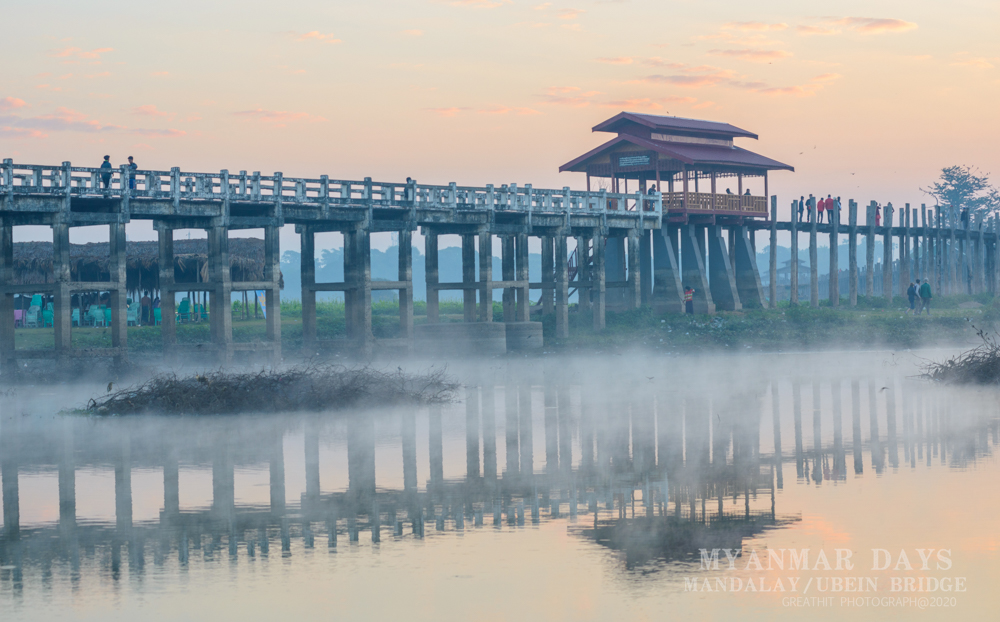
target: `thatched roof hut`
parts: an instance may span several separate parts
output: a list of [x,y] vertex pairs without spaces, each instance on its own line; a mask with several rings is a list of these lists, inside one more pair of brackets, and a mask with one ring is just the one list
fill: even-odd
[[[14,244],[13,259],[14,284],[53,283],[53,246],[51,242],[21,242]],[[126,247],[127,275],[127,287],[132,292],[159,290],[159,254],[157,241],[128,241]],[[174,277],[176,283],[194,283],[208,281],[208,239],[174,240]],[[107,242],[70,245],[71,273],[74,281],[100,281],[110,279],[110,248]],[[264,241],[256,238],[230,238],[229,243],[229,255],[232,281],[263,281],[264,255]]]

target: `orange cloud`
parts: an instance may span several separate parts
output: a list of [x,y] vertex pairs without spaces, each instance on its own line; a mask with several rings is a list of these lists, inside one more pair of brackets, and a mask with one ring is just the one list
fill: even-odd
[[665,84],[685,88],[698,88],[714,86],[727,81],[729,76],[718,74],[692,74],[688,75],[650,75],[633,82],[652,84]]
[[662,110],[665,104],[671,103],[686,104],[692,104],[698,101],[693,97],[674,97],[656,98],[633,98],[620,100],[610,101],[600,104],[600,107],[607,108],[617,108],[625,110]]
[[403,30],[402,33],[403,34],[416,37],[422,36],[425,33],[421,30],[417,29],[409,29],[407,30]]
[[573,107],[584,107],[590,105],[592,98],[597,95],[602,94],[598,91],[584,91],[578,87],[549,87],[545,92],[543,103],[555,105],[561,105]]
[[43,139],[48,137],[48,135],[40,131],[31,129],[18,128],[7,126],[0,126],[0,136],[7,138],[16,139],[28,138]]
[[878,34],[896,32],[902,32],[918,28],[917,24],[899,19],[887,18],[847,17],[835,20],[834,19],[833,24],[847,27],[863,34]]
[[339,44],[343,40],[337,39],[333,33],[324,34],[317,31],[311,31],[300,35],[292,33],[295,37],[295,40],[302,42],[315,41],[330,44]]
[[631,57],[603,57],[595,60],[598,62],[609,64],[614,64],[618,65],[625,64],[630,64],[634,61]]
[[85,51],[78,47],[66,47],[53,52],[51,56],[59,58],[99,59],[102,54],[114,51],[114,49],[109,47],[101,48],[97,48],[89,51]]
[[995,67],[991,61],[998,60],[994,58],[976,57],[962,57],[951,63],[952,66],[965,67],[970,67],[980,69],[991,69]]
[[727,29],[743,31],[780,31],[788,28],[788,24],[784,23],[777,23],[771,24],[760,22],[728,22],[721,27]]
[[566,20],[570,20],[574,19],[586,11],[573,8],[561,9],[563,10],[558,11],[557,16],[560,19]]
[[142,105],[132,109],[132,113],[143,116],[169,118],[173,118],[176,113],[169,113],[158,110],[155,105]]
[[807,25],[798,25],[795,29],[797,34],[805,36],[818,35],[827,35],[838,34],[839,31],[829,28]]
[[439,116],[446,117],[453,117],[461,112],[469,109],[465,107],[441,107],[439,108],[429,108],[425,110],[435,113]]
[[479,114],[504,115],[512,112],[520,116],[542,114],[539,111],[525,107],[516,107],[497,106],[485,109],[481,109],[477,111]]
[[728,49],[726,50],[710,50],[709,54],[734,58],[755,62],[766,62],[786,58],[793,55],[789,52],[782,50],[744,49]]
[[484,8],[489,9],[496,8],[505,4],[509,4],[511,0],[452,0],[449,5],[456,6],[466,6],[476,8]]
[[258,108],[257,109],[234,112],[232,115],[244,119],[274,124],[278,127],[285,127],[287,123],[299,121],[316,122],[324,122],[327,120],[322,117],[303,112],[277,111]]
[[26,102],[21,99],[13,97],[6,97],[1,99],[0,100],[0,110],[10,110],[20,108],[27,106]]

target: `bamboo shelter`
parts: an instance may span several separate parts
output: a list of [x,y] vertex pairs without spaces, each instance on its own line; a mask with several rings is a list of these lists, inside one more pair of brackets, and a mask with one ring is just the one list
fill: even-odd
[[[137,298],[142,291],[159,292],[159,251],[157,241],[129,241],[126,245],[126,282],[128,293]],[[20,285],[54,283],[52,242],[22,242],[13,244],[13,282]],[[93,282],[110,280],[111,257],[109,243],[74,244],[70,245],[70,267],[72,280]],[[201,283],[209,280],[208,239],[192,239],[174,241],[174,283]],[[229,242],[229,258],[232,281],[262,281],[264,273],[264,240],[253,238],[231,238]]]

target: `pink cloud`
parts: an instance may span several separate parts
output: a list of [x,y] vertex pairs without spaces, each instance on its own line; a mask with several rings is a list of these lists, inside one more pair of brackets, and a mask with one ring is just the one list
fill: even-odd
[[460,112],[468,110],[468,107],[440,107],[438,108],[429,108],[424,110],[431,112],[443,117],[452,117],[456,116]]
[[87,114],[65,107],[59,107],[55,112],[31,117],[21,117],[13,115],[6,116],[4,120],[12,130],[33,130],[41,132],[56,132],[115,133],[148,136],[171,137],[184,136],[186,132],[176,129],[162,129],[130,128],[119,125],[102,123],[95,119],[90,118]]
[[142,105],[132,109],[132,113],[137,115],[153,117],[171,118],[175,117],[175,113],[169,113],[158,110],[155,105]]
[[863,34],[877,34],[897,32],[902,32],[918,28],[918,24],[899,19],[889,18],[847,17],[839,19],[833,20],[833,24],[847,27]]
[[584,91],[578,87],[549,87],[544,96],[543,103],[555,105],[561,105],[573,107],[584,107],[590,105],[591,101],[594,96],[601,94],[599,91]]
[[596,61],[601,63],[619,65],[628,64],[632,64],[634,59],[630,57],[604,57],[596,59]]
[[491,108],[481,109],[477,111],[479,114],[502,115],[513,113],[522,116],[542,114],[540,112],[531,108],[523,107],[516,107],[496,106]]
[[670,103],[685,104],[693,104],[698,100],[693,97],[675,97],[655,98],[633,98],[610,101],[600,104],[600,107],[607,108],[617,108],[625,110],[663,110],[666,104]]
[[114,51],[114,49],[109,47],[101,48],[97,48],[89,51],[85,51],[78,47],[66,47],[53,52],[51,56],[58,58],[99,59],[102,54]]
[[585,12],[584,10],[572,8],[566,8],[568,9],[563,9],[557,12],[557,18],[565,20],[571,20],[576,18],[580,15]]
[[251,110],[233,112],[232,115],[243,119],[275,124],[279,127],[284,127],[287,123],[299,121],[316,122],[324,122],[327,120],[322,117],[303,112],[275,111],[259,108]]
[[43,139],[48,137],[48,135],[40,131],[32,129],[18,128],[7,126],[0,126],[0,136],[7,138],[16,139],[30,138]]
[[0,100],[0,110],[11,110],[21,108],[27,106],[26,102],[21,99],[13,97],[6,97],[1,99]]
[[449,4],[453,6],[480,8],[490,9],[499,7],[505,4],[509,4],[511,0],[452,0]]
[[721,50],[717,49],[715,50],[710,50],[709,54],[745,60],[752,62],[765,62],[778,60],[792,56],[790,52],[783,50],[745,49],[729,49]]
[[423,35],[425,33],[421,30],[417,29],[409,29],[407,30],[403,30],[402,33],[409,36],[418,37]]
[[777,23],[771,24],[760,22],[730,22],[723,25],[722,29],[727,29],[743,31],[780,31],[788,28],[788,24],[784,23]]
[[837,30],[829,28],[807,25],[798,25],[795,29],[797,34],[805,36],[818,35],[831,35],[840,33]]
[[317,31],[312,31],[299,35],[292,33],[296,41],[304,42],[311,41],[315,41],[330,44],[338,44],[342,42],[342,40],[335,37],[333,33],[324,34]]

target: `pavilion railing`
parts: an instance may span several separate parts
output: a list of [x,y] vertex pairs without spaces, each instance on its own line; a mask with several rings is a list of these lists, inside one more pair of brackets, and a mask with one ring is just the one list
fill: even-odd
[[[735,212],[763,216],[767,216],[767,198],[761,196],[692,192],[688,192],[687,211],[695,212],[699,211],[712,212]],[[669,211],[685,211],[684,192],[664,193],[664,207]]]
[[[475,187],[419,184],[415,182],[377,182],[368,177],[361,181],[332,179],[325,175],[315,178],[291,178],[279,172],[272,175],[243,171],[233,174],[226,170],[215,173],[187,172],[175,167],[168,171],[130,170],[124,165],[117,168],[72,167],[67,161],[60,166],[17,164],[8,158],[0,164],[0,197],[28,194],[44,194],[77,197],[128,197],[132,199],[150,199],[196,201],[226,200],[278,204],[324,205],[455,210],[496,210],[549,213],[574,213],[641,212],[651,215],[663,215],[663,197],[660,193],[634,194],[577,191],[565,186],[561,189],[537,189],[529,185],[506,184]],[[0,209],[12,209],[8,202],[0,203]]]

